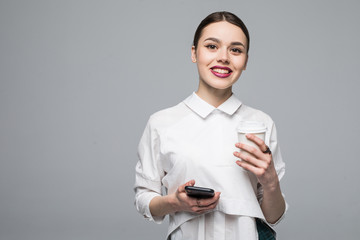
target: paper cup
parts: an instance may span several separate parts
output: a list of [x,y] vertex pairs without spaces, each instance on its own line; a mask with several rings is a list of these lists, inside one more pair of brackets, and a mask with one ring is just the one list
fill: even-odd
[[[258,145],[252,141],[247,139],[245,135],[248,134],[252,134],[258,137],[264,141],[265,139],[266,127],[263,122],[249,121],[241,121],[237,128],[238,137],[238,141],[241,143],[249,145],[259,149]],[[240,152],[242,152],[245,154],[249,154],[249,153],[240,149]]]

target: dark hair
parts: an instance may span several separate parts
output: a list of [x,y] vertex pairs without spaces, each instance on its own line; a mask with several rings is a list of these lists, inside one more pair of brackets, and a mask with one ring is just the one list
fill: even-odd
[[224,21],[226,21],[237,26],[242,29],[242,30],[247,38],[248,43],[247,44],[247,52],[249,51],[250,43],[250,38],[249,33],[247,28],[241,19],[234,14],[229,12],[223,11],[219,12],[216,12],[212,13],[205,18],[201,22],[196,30],[194,35],[193,46],[197,49],[198,42],[201,36],[203,29],[210,24],[213,23]]

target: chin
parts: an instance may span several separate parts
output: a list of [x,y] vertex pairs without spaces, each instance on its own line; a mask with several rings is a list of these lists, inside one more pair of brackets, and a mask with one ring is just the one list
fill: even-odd
[[234,82],[230,82],[225,83],[219,83],[211,84],[210,86],[216,89],[223,90],[225,90],[230,88],[236,83]]

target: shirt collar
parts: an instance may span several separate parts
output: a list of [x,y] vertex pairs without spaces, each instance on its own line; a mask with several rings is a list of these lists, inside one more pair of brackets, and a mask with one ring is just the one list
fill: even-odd
[[222,104],[217,108],[216,108],[208,103],[202,99],[194,92],[192,92],[194,93],[184,100],[184,103],[191,109],[203,118],[205,118],[212,112],[217,109],[229,115],[233,115],[236,111],[241,105],[241,101],[233,94]]

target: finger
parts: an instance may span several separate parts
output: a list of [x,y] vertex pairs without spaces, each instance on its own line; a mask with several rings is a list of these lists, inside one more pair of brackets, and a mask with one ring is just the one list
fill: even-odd
[[220,194],[220,192],[216,192],[214,196],[212,198],[202,199],[197,199],[197,205],[201,207],[207,207],[215,203],[219,200],[221,192]]
[[251,140],[252,141],[259,146],[260,150],[263,152],[267,150],[267,147],[264,141],[260,138],[252,134],[246,134],[247,139]]
[[195,180],[191,180],[189,181],[184,184],[179,186],[178,189],[179,192],[185,192],[185,186],[194,186],[195,184]]
[[236,161],[237,166],[238,165],[244,169],[253,173],[257,176],[261,176],[265,173],[265,169],[264,168],[260,168],[256,167],[253,165],[249,163],[242,161]]
[[196,206],[194,209],[195,212],[200,213],[207,212],[213,209],[217,206],[218,202],[218,201],[215,202],[210,205],[206,206]]
[[232,154],[237,157],[243,160],[243,162],[247,162],[249,164],[253,165],[254,167],[261,168],[266,168],[268,164],[268,161],[261,160],[249,154],[245,154],[241,152],[236,152],[236,151]]
[[203,213],[211,210],[215,208],[217,205],[219,201],[219,199],[215,200],[217,201],[211,203],[210,205],[206,206],[201,206],[197,207],[197,211],[195,212],[199,213]]
[[236,147],[240,148],[240,149],[252,154],[253,155],[258,158],[262,158],[263,154],[263,152],[262,152],[257,148],[246,144],[240,143],[238,143],[237,142]]

